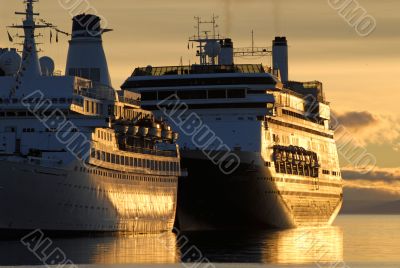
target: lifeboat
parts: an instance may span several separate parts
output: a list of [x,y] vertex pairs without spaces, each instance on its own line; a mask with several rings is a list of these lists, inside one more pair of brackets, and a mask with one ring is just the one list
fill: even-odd
[[151,136],[155,138],[161,138],[162,136],[162,129],[161,129],[159,124],[153,124],[151,128],[149,130],[150,137]]
[[287,160],[287,152],[283,151],[282,150],[282,154],[281,158],[283,162],[286,162]]
[[149,133],[149,128],[147,127],[142,126],[139,128],[139,132],[140,136],[144,137],[148,135]]
[[170,128],[170,127],[167,128],[162,130],[162,138],[166,140],[172,140],[173,133]]
[[140,127],[138,126],[133,126],[132,129],[132,134],[131,132],[132,136],[136,136],[140,133],[139,132]]
[[289,162],[293,162],[294,158],[295,153],[294,155],[293,152],[289,151],[287,153],[287,161]]
[[310,165],[311,163],[311,158],[309,153],[308,153],[303,157],[305,157],[305,161],[306,165]]
[[280,150],[279,149],[275,149],[274,154],[274,161],[280,162],[281,160],[282,155]]
[[180,135],[176,132],[173,132],[172,137],[173,142],[176,142],[178,140],[179,136]]

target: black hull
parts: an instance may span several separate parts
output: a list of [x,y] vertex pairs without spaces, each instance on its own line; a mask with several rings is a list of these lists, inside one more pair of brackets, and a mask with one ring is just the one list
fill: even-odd
[[182,167],[187,169],[189,176],[179,180],[178,191],[178,201],[176,222],[175,227],[183,231],[214,230],[260,230],[273,228],[274,226],[268,225],[257,212],[258,211],[256,198],[252,193],[257,190],[257,184],[248,182],[255,181],[257,172],[254,167],[248,164],[241,164],[237,170],[231,175],[226,175],[220,171],[218,166],[205,159],[193,159],[182,157]]

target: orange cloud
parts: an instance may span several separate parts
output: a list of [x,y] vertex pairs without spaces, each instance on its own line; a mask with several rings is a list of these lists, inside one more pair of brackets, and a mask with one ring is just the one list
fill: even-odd
[[[378,115],[365,111],[353,111],[339,114],[333,113],[332,119],[335,129],[342,132],[344,128],[349,134],[354,136],[354,142],[359,146],[364,146],[369,143],[380,144],[388,143],[393,144],[397,143],[400,138],[400,119],[386,115]],[[398,147],[394,146],[392,147],[395,149]]]
[[344,181],[344,186],[348,188],[369,189],[387,192],[393,194],[400,195],[400,168],[380,168],[376,167],[371,171],[365,174],[364,174],[362,170],[348,169],[342,170]]

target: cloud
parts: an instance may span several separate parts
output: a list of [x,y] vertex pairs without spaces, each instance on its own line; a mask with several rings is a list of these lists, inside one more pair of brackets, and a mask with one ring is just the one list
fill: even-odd
[[377,122],[378,120],[377,118],[370,113],[365,111],[359,112],[355,111],[351,111],[343,114],[337,115],[336,116],[339,123],[347,127],[355,129],[358,129],[367,127]]
[[400,142],[399,142],[395,144],[393,148],[395,150],[393,151],[400,152]]
[[344,186],[348,188],[364,189],[368,189],[387,192],[389,194],[395,194],[400,196],[400,168],[380,168],[376,167],[371,171],[365,174],[363,170],[347,169],[342,170],[342,174],[344,179]]
[[388,143],[393,144],[393,150],[400,149],[400,119],[385,115],[375,115],[365,111],[350,111],[352,112],[340,113],[332,112],[332,124],[335,130],[337,136],[352,136],[354,143],[358,146],[364,146],[367,144],[381,144]]

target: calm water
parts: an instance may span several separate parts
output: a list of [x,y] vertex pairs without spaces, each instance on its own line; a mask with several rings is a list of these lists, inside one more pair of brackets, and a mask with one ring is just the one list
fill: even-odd
[[[184,261],[192,261],[205,257],[213,262],[235,262],[285,264],[325,264],[334,262],[389,263],[400,263],[400,216],[352,216],[339,216],[332,227],[313,229],[299,229],[258,233],[217,233],[213,232],[199,233],[186,233],[179,236],[172,234],[128,236],[83,237],[67,238],[52,238],[53,244],[50,249],[58,247],[63,250],[68,258],[75,264],[118,264],[141,263],[174,263]],[[17,240],[1,240],[0,245],[0,265],[28,265],[43,264]]]

